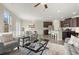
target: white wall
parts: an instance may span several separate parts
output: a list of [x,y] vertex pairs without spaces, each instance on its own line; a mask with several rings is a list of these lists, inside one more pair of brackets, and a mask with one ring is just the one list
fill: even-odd
[[53,20],[54,28],[55,31],[57,31],[57,40],[62,40],[62,33],[60,25],[60,20]]
[[[28,25],[31,24],[35,24],[35,30],[39,31],[38,32],[38,34],[43,34],[43,29],[44,31],[43,24],[43,20],[32,21],[28,20],[23,20],[23,21],[14,14],[8,10],[10,13],[12,17],[12,25],[14,35],[16,32],[16,23],[17,21],[16,20],[20,21],[22,25],[22,27],[24,27],[26,31],[28,29]],[[58,36],[59,38],[60,40],[62,35],[61,35],[60,34],[61,33],[60,29],[61,29],[60,26],[60,21],[58,20],[51,20],[53,23],[55,31],[56,30],[58,30],[58,32],[60,32],[59,34],[60,36]],[[2,18],[3,9],[7,9],[1,5],[0,6],[0,32],[3,32],[4,24]],[[49,21],[48,19],[47,21]]]
[[[13,32],[14,36],[20,35],[21,33],[20,33],[21,32],[22,20],[17,17],[17,16],[12,13],[10,14],[12,15],[12,32]],[[17,32],[17,29],[20,30]],[[19,27],[18,25],[20,25]],[[18,27],[17,26],[18,26]]]
[[28,25],[33,24],[35,24],[35,29],[34,30],[38,31],[38,34],[43,34],[43,21],[36,21],[24,20],[22,24],[22,27],[24,27],[26,32],[26,30],[30,30],[28,28]]
[[[28,29],[28,25],[31,24],[35,24],[35,30],[38,31],[38,34],[43,35],[43,30],[46,28],[43,28],[43,20],[29,21],[31,20],[27,20],[23,21],[22,27],[23,26],[26,30]],[[54,28],[57,33],[58,40],[62,40],[62,33],[60,25],[60,20],[52,20],[54,27]],[[48,19],[47,21],[49,21]]]
[[1,4],[0,5],[0,32],[3,32],[4,30],[4,24],[2,18],[3,20],[2,14],[3,16],[2,12],[3,14],[3,8]]
[[60,30],[60,20],[53,20],[54,30]]
[[19,20],[20,24],[22,24],[22,20],[13,13],[6,8],[1,4],[0,5],[0,33],[3,32],[4,32],[4,25],[3,18],[3,14],[4,10],[10,11],[9,12],[12,18],[12,25],[11,28],[12,26],[12,30],[11,33],[12,31],[15,37],[16,35],[16,24]]

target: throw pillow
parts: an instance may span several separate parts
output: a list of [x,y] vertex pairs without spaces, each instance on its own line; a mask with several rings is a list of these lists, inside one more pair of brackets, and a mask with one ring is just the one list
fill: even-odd
[[3,37],[3,42],[8,42],[14,39],[12,37],[12,34],[8,33],[5,33],[1,36]]
[[69,41],[68,40],[68,44],[70,44],[78,48],[79,48],[79,38],[75,37],[76,36],[71,35],[71,37]]
[[75,40],[73,45],[78,48],[79,48],[79,38],[75,38],[77,39]]
[[72,44],[70,45],[74,44],[74,43],[76,39],[76,37],[72,35],[71,36],[71,37],[69,41],[68,40],[68,44]]

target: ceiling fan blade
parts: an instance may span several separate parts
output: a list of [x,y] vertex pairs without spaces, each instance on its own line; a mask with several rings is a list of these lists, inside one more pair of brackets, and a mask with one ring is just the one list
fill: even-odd
[[47,8],[48,8],[47,4],[45,4],[44,7]]
[[39,3],[38,3],[33,7],[36,7],[41,4]]

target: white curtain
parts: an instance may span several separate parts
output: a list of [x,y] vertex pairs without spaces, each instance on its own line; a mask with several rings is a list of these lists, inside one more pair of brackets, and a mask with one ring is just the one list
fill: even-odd
[[21,23],[22,22],[18,21],[16,23],[16,36],[20,36],[21,34]]

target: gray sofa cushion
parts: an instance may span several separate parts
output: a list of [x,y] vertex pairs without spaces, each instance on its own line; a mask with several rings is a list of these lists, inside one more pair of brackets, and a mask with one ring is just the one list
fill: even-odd
[[66,38],[65,41],[64,45],[66,50],[67,54],[74,55],[79,55],[79,39],[73,36],[70,37],[72,38]]
[[8,51],[7,52],[14,49],[15,48],[19,46],[18,42],[15,40],[16,41],[12,41],[5,43],[4,44],[4,51]]
[[69,41],[65,43],[67,43],[73,45],[77,48],[79,48],[79,38],[72,35],[71,36],[71,37]]
[[71,55],[77,55],[78,53],[73,45],[70,45],[68,46],[70,51]]
[[7,42],[6,43],[5,41],[4,46],[16,43],[19,43],[15,40]]
[[65,48],[66,52],[66,54],[71,55],[79,55],[79,48],[78,48],[73,45],[66,43],[64,43]]
[[10,34],[7,33],[5,34],[3,34],[2,37],[2,41],[5,43],[13,40],[13,36],[12,33],[8,33]]

